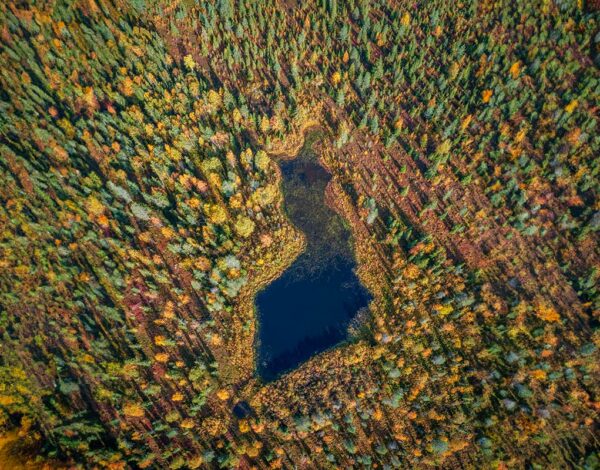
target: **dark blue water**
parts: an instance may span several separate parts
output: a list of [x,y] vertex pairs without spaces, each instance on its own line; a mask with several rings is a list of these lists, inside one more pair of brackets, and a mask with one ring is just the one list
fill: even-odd
[[259,319],[258,332],[258,373],[266,381],[272,380],[282,373],[297,366],[315,354],[325,350],[346,339],[348,326],[359,310],[365,308],[370,300],[370,294],[360,283],[354,271],[356,264],[353,254],[349,229],[344,224],[340,216],[325,204],[324,193],[330,176],[319,163],[312,149],[312,143],[317,136],[312,134],[298,156],[293,160],[281,163],[285,210],[292,223],[305,234],[307,242],[306,249],[284,273],[257,295],[256,301]]

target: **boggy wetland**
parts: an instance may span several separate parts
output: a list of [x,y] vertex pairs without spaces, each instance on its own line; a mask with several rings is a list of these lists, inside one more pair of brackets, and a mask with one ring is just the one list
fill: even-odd
[[346,339],[349,325],[361,309],[367,308],[370,296],[367,290],[360,282],[354,270],[356,266],[351,235],[341,216],[325,202],[325,189],[332,177],[319,162],[319,158],[314,148],[322,133],[316,130],[307,131],[305,143],[297,156],[280,160],[285,211],[290,220],[303,234],[306,241],[304,250],[293,263],[276,279],[258,293],[256,300],[258,315],[258,372],[263,379],[270,380],[282,372],[290,369],[312,356]]

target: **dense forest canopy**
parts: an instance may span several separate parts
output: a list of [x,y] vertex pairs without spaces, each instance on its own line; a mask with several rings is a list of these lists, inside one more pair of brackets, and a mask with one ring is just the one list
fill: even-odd
[[[21,439],[37,443],[40,457],[88,468],[562,468],[598,468],[600,202],[598,104],[600,85],[600,15],[591,0],[510,1],[226,0],[208,1],[24,0],[0,4],[0,431],[20,430]],[[373,296],[367,317],[350,342],[316,357],[270,384],[255,375],[255,295],[303,251],[304,238],[283,212],[278,159],[294,156],[311,126],[323,130],[317,151],[331,176],[325,198],[351,228],[361,280]]]

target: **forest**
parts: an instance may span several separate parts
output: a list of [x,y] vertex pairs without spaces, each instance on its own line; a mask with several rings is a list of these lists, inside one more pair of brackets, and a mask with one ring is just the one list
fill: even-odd
[[[0,469],[495,469],[600,469],[600,244],[600,107],[600,5],[594,0],[416,0],[6,0],[0,6]],[[346,339],[268,381],[257,372],[257,296],[300,257],[310,239],[287,214],[281,165],[294,159],[317,131],[312,149],[329,176],[323,198],[351,236],[358,280],[369,293],[369,307],[351,325]]]

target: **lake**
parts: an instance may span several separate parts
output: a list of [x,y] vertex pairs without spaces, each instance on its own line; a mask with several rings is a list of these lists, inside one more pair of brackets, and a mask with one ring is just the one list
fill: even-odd
[[371,298],[369,293],[360,282],[354,270],[356,266],[350,231],[338,214],[324,202],[325,189],[331,177],[320,164],[312,146],[320,134],[313,132],[307,138],[305,145],[296,158],[280,162],[285,211],[292,223],[306,235],[306,249],[282,275],[257,294],[256,302],[258,317],[258,353],[257,368],[260,375],[266,382],[297,366],[315,354],[325,350],[347,339],[349,325],[359,310],[366,308]]

